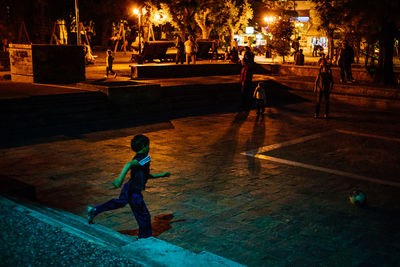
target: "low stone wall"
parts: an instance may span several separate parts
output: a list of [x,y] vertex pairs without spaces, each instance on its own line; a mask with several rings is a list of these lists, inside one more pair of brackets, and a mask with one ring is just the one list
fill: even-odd
[[85,75],[84,52],[82,46],[41,45],[10,44],[10,54],[11,76],[12,81],[23,82],[50,83],[73,83],[85,80]]
[[239,74],[241,69],[241,65],[237,64],[228,64],[195,64],[186,65],[188,64],[178,65],[130,65],[131,69],[131,78],[171,78],[186,77],[207,76],[230,75]]
[[[170,78],[193,77],[215,76],[234,75],[239,75],[242,67],[241,64],[226,63],[214,64],[181,64],[173,65],[169,64],[167,65],[163,64],[157,65],[130,65],[131,71],[131,79],[146,78]],[[268,68],[264,67],[260,64],[254,64],[254,73],[261,74],[267,74],[272,72]]]
[[94,82],[89,82],[79,83],[78,86],[83,89],[99,91],[107,95],[110,100],[115,103],[121,105],[130,105],[145,104],[160,101],[161,97],[161,88],[159,84],[153,84],[131,81],[114,81],[110,82],[102,81],[96,81]]
[[[319,70],[319,66],[314,66],[306,65],[302,66],[296,65],[281,64],[271,65],[267,64],[263,64],[263,67],[275,73],[280,75],[299,76],[308,76],[317,77]],[[369,74],[364,68],[352,68],[352,75],[355,80],[360,81],[373,82],[373,78]],[[332,67],[332,71],[335,81],[340,81],[340,67]]]

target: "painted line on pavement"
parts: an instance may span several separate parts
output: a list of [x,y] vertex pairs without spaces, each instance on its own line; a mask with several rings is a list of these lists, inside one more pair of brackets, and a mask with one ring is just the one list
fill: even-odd
[[258,154],[254,156],[254,157],[279,163],[293,166],[298,167],[300,167],[323,172],[333,174],[350,178],[360,180],[387,185],[396,187],[400,187],[400,183],[391,181],[387,181],[375,178],[360,175],[342,171],[316,166],[288,160]]
[[278,163],[292,166],[305,168],[346,177],[354,179],[360,180],[386,185],[397,187],[400,187],[400,183],[392,181],[388,181],[356,174],[338,170],[303,163],[269,156],[264,155],[259,153],[262,153],[283,147],[304,142],[337,132],[341,133],[361,136],[386,140],[391,141],[400,142],[400,138],[395,138],[375,135],[344,130],[336,129],[335,131],[331,131],[319,133],[295,139],[280,143],[262,147],[244,152],[241,153],[242,155],[249,156],[261,159],[267,160]]
[[319,138],[326,135],[332,134],[336,131],[326,131],[328,132],[324,132],[311,135],[287,141],[280,143],[262,147],[252,150],[245,152],[247,156],[248,155],[254,156],[259,153],[262,153],[280,148],[287,146],[305,142],[314,139]]
[[342,130],[338,129],[336,131],[341,133],[355,135],[367,137],[373,138],[386,140],[389,141],[400,142],[400,138],[389,137],[376,135],[369,134],[356,132],[346,130]]

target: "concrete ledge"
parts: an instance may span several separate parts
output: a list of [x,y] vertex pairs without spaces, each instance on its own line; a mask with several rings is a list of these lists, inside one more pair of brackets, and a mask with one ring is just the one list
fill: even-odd
[[162,240],[151,237],[146,239],[135,240],[135,238],[121,234],[113,230],[100,225],[89,225],[85,219],[79,216],[64,211],[52,209],[36,203],[25,203],[20,201],[16,202],[2,197],[0,197],[0,204],[11,209],[15,209],[22,212],[26,215],[53,226],[78,238],[86,240],[98,246],[105,247],[114,251],[123,257],[131,259],[140,266],[168,266],[173,267],[196,266],[202,266],[206,267],[213,266],[219,267],[226,266],[238,267],[245,266],[235,262],[206,251],[199,253],[195,253]]
[[159,84],[154,84],[144,83],[132,81],[96,81],[92,82],[88,82],[78,83],[78,87],[83,89],[99,91],[107,95],[110,100],[114,103],[124,105],[128,104],[141,103],[147,103],[156,101],[161,98],[161,89]]
[[[331,95],[332,98],[340,101],[363,106],[367,106],[388,109],[400,109],[400,89],[386,88],[380,88],[364,85],[356,85],[335,83]],[[314,87],[314,82],[303,80],[292,80],[276,77],[270,78],[277,84],[288,87],[291,90],[313,93]]]
[[[265,69],[279,75],[299,76],[301,77],[305,76],[309,76],[316,77],[319,72],[319,66],[304,65],[304,66],[284,64],[259,64]],[[357,81],[369,82],[373,82],[373,78],[368,72],[365,68],[352,68],[353,78]],[[332,71],[335,81],[340,81],[340,67],[332,67]],[[400,73],[395,73],[397,81],[400,77]]]
[[180,64],[173,65],[169,64],[157,65],[130,65],[131,71],[131,79],[140,78],[163,78],[186,77],[207,76],[226,75],[230,75],[239,74],[241,69],[241,65],[237,64],[224,63],[222,64],[189,64],[191,65],[184,64],[178,65]]
[[141,239],[133,243],[127,245],[121,248],[121,252],[126,255],[141,255],[141,261],[152,266],[166,266],[177,267],[196,266],[203,267],[216,266],[214,267],[223,266],[227,266],[236,267],[245,266],[240,264],[206,251],[197,254],[182,248],[161,240],[152,237],[145,239]]

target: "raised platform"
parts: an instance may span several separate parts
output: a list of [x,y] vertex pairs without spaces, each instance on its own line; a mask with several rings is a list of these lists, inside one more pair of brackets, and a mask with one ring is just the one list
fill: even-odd
[[[240,74],[242,66],[240,64],[226,63],[203,63],[199,64],[161,64],[153,65],[155,64],[147,65],[129,65],[131,70],[130,79],[162,78],[172,78],[195,77],[215,76],[238,75]],[[254,64],[254,73],[261,74],[270,74],[271,70],[259,64]]]
[[[278,75],[287,76],[300,76],[315,77],[318,75],[320,67],[315,65],[306,65],[302,66],[290,64],[261,64],[258,65],[273,73]],[[370,73],[364,68],[354,68],[353,66],[352,71],[353,78],[357,81],[361,81],[365,83],[370,83],[374,82],[372,77]],[[332,67],[332,73],[336,82],[340,80],[340,67]],[[396,80],[400,80],[400,73],[395,72],[395,76]]]
[[230,75],[239,74],[241,69],[241,65],[237,64],[224,63],[222,64],[170,64],[146,65],[128,65],[131,69],[131,79],[144,78],[161,78],[186,77],[209,76],[222,75]]
[[132,81],[112,81],[103,79],[95,81],[78,83],[77,86],[82,89],[93,91],[99,91],[107,95],[109,99],[115,103],[121,104],[146,103],[156,101],[160,99],[161,97],[160,85],[155,83],[148,83]]

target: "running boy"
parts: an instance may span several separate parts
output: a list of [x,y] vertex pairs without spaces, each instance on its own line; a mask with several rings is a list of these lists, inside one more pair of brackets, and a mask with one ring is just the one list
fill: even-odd
[[259,82],[257,87],[255,89],[253,96],[255,100],[256,104],[257,111],[257,115],[260,115],[264,116],[264,112],[266,103],[267,102],[265,88],[265,83],[263,82]]
[[113,199],[94,207],[88,207],[87,214],[88,223],[92,224],[95,216],[103,212],[124,207],[127,204],[129,204],[139,226],[139,231],[138,238],[146,238],[152,236],[151,217],[143,199],[142,192],[145,188],[146,183],[149,178],[157,178],[170,176],[170,172],[165,172],[161,174],[150,174],[150,156],[148,155],[149,149],[149,139],[143,135],[136,135],[131,141],[131,147],[136,153],[132,161],[128,162],[125,166],[120,175],[121,176],[111,183],[117,188],[119,188],[123,182],[126,174],[130,170],[131,177],[129,181],[123,185],[119,198]]
[[114,75],[114,78],[116,78],[117,74],[112,68],[113,66],[114,56],[113,58],[111,50],[107,50],[106,65],[106,78],[108,78],[109,72]]

